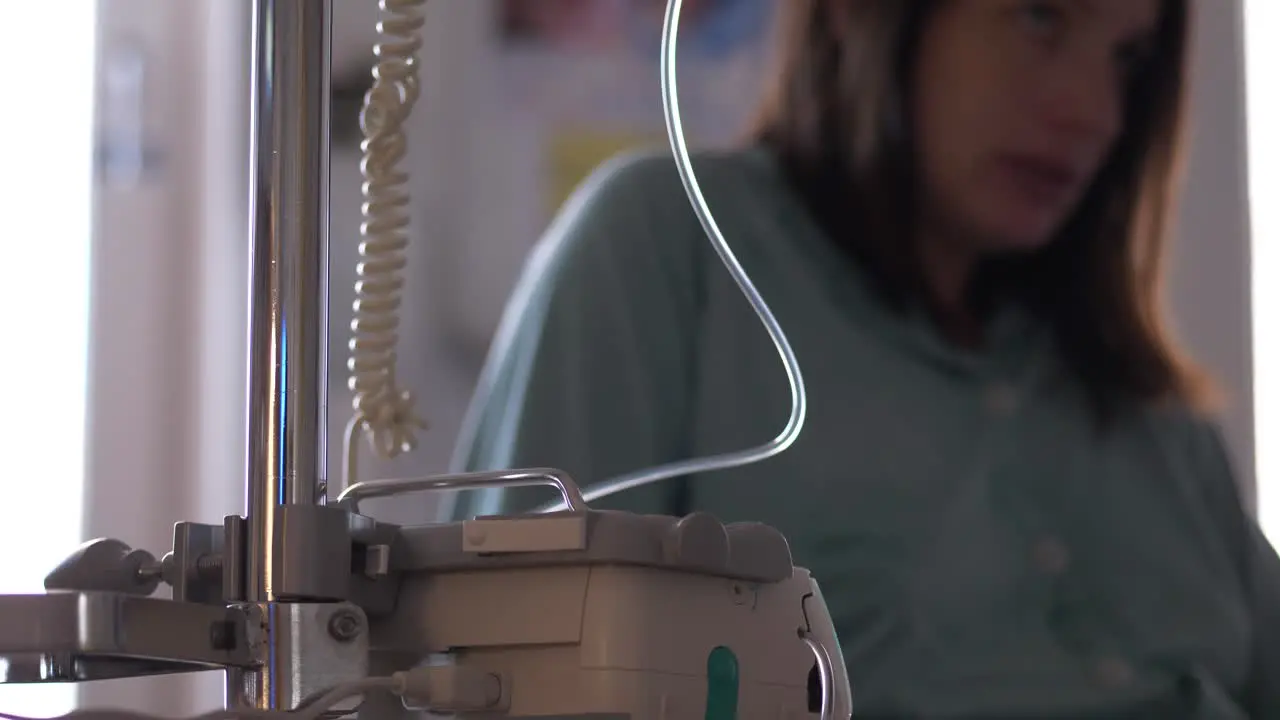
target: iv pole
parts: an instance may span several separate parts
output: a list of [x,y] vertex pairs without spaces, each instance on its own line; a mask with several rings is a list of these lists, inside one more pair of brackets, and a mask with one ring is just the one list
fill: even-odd
[[278,596],[276,590],[286,569],[274,553],[282,506],[326,504],[327,497],[326,463],[327,399],[326,367],[329,182],[330,61],[333,0],[254,0],[250,188],[250,279],[247,400],[248,423],[246,483],[246,557],[240,600],[262,606],[267,619],[268,662],[259,670],[232,672],[228,682],[228,708],[290,709],[283,682],[298,670],[296,654],[282,647],[273,619],[287,617],[273,611],[273,605],[308,599]]

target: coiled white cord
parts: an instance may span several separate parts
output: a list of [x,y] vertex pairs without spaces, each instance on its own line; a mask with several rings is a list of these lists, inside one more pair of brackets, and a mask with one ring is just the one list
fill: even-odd
[[[807,395],[799,363],[782,328],[733,252],[714,218],[697,180],[688,148],[679,105],[677,71],[677,40],[683,0],[668,0],[661,44],[661,82],[667,133],[671,149],[675,157],[680,177],[697,218],[721,260],[767,331],[781,359],[790,388],[792,407],[787,423],[776,437],[762,445],[744,450],[665,464],[628,474],[585,488],[582,496],[589,502],[622,491],[677,477],[714,472],[750,465],[772,457],[788,449],[798,437],[803,427],[807,410]],[[562,502],[544,507],[543,511],[564,510]]]
[[423,9],[427,0],[380,0],[380,9],[387,14],[378,24],[379,43],[375,46],[376,63],[372,88],[366,94],[360,120],[363,132],[361,172],[364,178],[360,254],[348,368],[350,373],[349,386],[354,393],[352,418],[346,428],[343,476],[344,488],[358,482],[357,449],[362,431],[376,455],[391,459],[416,447],[416,433],[427,426],[414,410],[414,394],[397,386],[396,373],[399,320],[410,216],[407,172],[397,166],[407,155],[407,142],[403,126],[420,94],[418,54],[422,46]]

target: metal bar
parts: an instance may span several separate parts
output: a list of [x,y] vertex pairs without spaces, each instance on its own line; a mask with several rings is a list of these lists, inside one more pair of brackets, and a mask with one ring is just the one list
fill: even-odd
[[323,502],[325,493],[326,335],[329,163],[329,107],[332,0],[254,0],[254,48],[252,122],[250,320],[248,351],[248,450],[246,511],[248,527],[245,600],[258,603],[278,600],[273,589],[276,506]]
[[[247,641],[251,613],[238,609],[107,592],[59,592],[42,594],[0,596],[0,617],[21,618],[21,622],[6,622],[0,629],[0,682],[76,682],[212,669],[228,666],[251,666],[254,658]],[[61,658],[71,660],[62,664],[66,673],[39,673],[44,660]]]
[[276,550],[281,506],[325,502],[326,372],[330,79],[332,0],[253,0],[253,89],[251,113],[250,277],[247,404],[246,541],[243,549],[244,591],[241,599],[262,606],[266,635],[261,667],[248,671],[230,669],[227,678],[227,707],[281,710],[294,709],[291,690],[303,661],[288,640],[291,628],[281,620],[282,601],[299,599],[279,596],[275,584],[284,579]]
[[490,488],[538,486],[552,487],[558,490],[565,509],[575,512],[584,512],[589,509],[577,484],[564,472],[552,469],[531,469],[472,473],[416,478],[366,481],[345,488],[338,496],[337,503],[348,508],[353,512],[358,512],[360,501],[381,497],[392,497],[413,492],[440,490],[460,490]]

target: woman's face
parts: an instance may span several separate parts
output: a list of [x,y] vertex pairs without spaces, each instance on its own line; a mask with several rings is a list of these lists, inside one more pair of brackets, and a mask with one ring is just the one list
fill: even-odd
[[1132,67],[1143,60],[1159,18],[1159,0],[942,0],[922,35],[913,102],[925,238],[953,245],[953,249],[982,254],[1034,249],[1048,242],[1080,201],[1123,129],[1124,99]]

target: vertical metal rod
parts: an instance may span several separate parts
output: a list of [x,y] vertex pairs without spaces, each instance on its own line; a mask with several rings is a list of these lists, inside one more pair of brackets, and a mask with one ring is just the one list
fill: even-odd
[[243,600],[262,605],[267,628],[264,666],[252,671],[231,671],[228,675],[228,708],[292,709],[291,682],[300,662],[289,640],[286,598],[277,593],[276,582],[282,572],[274,553],[280,505],[324,503],[327,486],[325,472],[327,413],[326,357],[327,345],[330,79],[332,0],[253,0],[253,55],[251,117],[250,276],[247,405],[246,532]]
[[254,0],[251,204],[250,321],[248,348],[248,449],[246,510],[249,536],[246,551],[246,601],[267,602],[278,600],[272,582],[281,570],[274,565],[275,507],[288,504],[322,503],[325,484],[327,282],[331,23],[333,0]]

